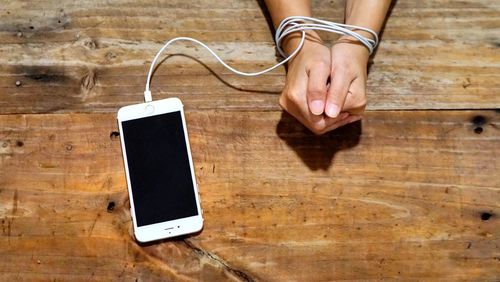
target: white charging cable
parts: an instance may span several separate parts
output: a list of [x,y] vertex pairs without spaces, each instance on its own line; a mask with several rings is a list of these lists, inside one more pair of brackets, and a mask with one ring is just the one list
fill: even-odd
[[[302,47],[306,38],[306,30],[317,30],[330,32],[353,37],[368,48],[371,55],[378,43],[378,37],[377,33],[367,28],[351,25],[341,24],[309,17],[299,16],[291,16],[282,21],[276,30],[275,39],[276,45],[279,52],[285,59],[273,66],[261,71],[248,73],[237,70],[227,64],[212,50],[205,44],[195,39],[188,37],[177,37],[168,41],[158,52],[151,63],[144,92],[145,102],[152,102],[152,95],[150,89],[151,78],[157,61],[164,50],[173,43],[177,41],[188,41],[196,43],[200,45],[210,52],[224,67],[237,74],[245,76],[257,76],[270,71],[286,63],[298,53]],[[301,40],[298,46],[291,54],[287,56],[281,47],[282,40],[288,35],[295,32],[301,32]],[[367,38],[356,32],[356,29],[370,33],[374,39]]]

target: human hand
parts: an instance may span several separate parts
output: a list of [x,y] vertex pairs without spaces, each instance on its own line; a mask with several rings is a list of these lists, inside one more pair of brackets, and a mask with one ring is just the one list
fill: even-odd
[[366,95],[367,65],[369,56],[369,52],[365,46],[361,45],[357,42],[346,38],[341,38],[335,43],[331,49],[331,86],[326,97],[325,114],[330,117],[335,118],[342,112],[346,112],[360,116],[364,111],[366,104]]
[[[279,100],[280,106],[289,113],[296,118],[311,131],[316,134],[322,134],[342,126],[360,119],[359,115],[351,115],[347,112],[335,115],[334,117],[325,115],[325,101],[327,101],[327,93],[331,93],[332,87],[329,91],[327,84],[332,71],[331,64],[331,60],[332,56],[329,48],[314,40],[306,40],[300,52],[289,62],[286,83]],[[290,51],[294,49],[286,46],[297,46],[297,41],[293,42],[293,37],[285,45],[285,51]]]

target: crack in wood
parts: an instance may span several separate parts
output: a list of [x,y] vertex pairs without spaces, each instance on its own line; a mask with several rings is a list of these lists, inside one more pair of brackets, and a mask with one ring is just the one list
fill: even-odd
[[200,257],[205,257],[219,265],[225,270],[234,275],[242,281],[250,282],[257,281],[247,273],[233,267],[227,262],[216,255],[205,250],[195,245],[187,239],[182,239],[182,243],[183,242],[187,248],[191,249],[194,253]]
[[15,215],[18,209],[18,190],[16,189],[14,193],[13,200],[13,204],[12,215]]
[[91,237],[92,235],[92,233],[96,224],[96,223],[100,216],[100,213],[98,213],[93,222],[89,228],[88,233],[88,237]]

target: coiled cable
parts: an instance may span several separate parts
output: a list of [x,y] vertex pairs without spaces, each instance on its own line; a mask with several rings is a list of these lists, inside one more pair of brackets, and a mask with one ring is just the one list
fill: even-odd
[[[309,17],[301,16],[292,16],[283,19],[276,30],[275,39],[276,46],[280,54],[285,59],[274,65],[261,71],[255,72],[243,72],[235,69],[226,63],[211,49],[207,45],[200,41],[189,37],[176,37],[166,42],[163,47],[159,50],[151,63],[148,74],[144,94],[145,102],[152,102],[152,95],[150,89],[151,78],[157,61],[162,53],[166,49],[173,43],[179,41],[189,41],[198,44],[203,47],[219,61],[224,67],[237,74],[244,76],[257,76],[270,71],[284,64],[293,58],[300,50],[303,46],[306,38],[306,30],[316,30],[330,32],[343,35],[351,36],[368,48],[371,55],[378,44],[378,37],[377,33],[370,29],[353,25],[341,24]],[[301,41],[296,48],[291,54],[287,56],[281,47],[282,40],[290,34],[297,32],[301,32]],[[372,35],[374,39],[367,38],[355,31],[365,31]]]

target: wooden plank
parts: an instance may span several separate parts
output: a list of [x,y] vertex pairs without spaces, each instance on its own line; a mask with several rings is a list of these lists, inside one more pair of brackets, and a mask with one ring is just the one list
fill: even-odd
[[499,158],[499,113],[495,111],[424,111],[368,112],[364,121],[319,137],[313,136],[292,118],[279,112],[187,111],[187,117],[194,160],[206,220],[204,229],[199,235],[143,246],[136,244],[131,234],[129,207],[119,142],[114,133],[117,127],[114,114],[74,114],[0,115],[0,142],[0,279],[18,279],[171,280],[242,280],[301,281],[347,279],[413,279],[494,280],[499,278],[500,199]]
[[[271,33],[258,2],[252,0],[198,1],[143,1],[131,3],[123,0],[100,2],[78,2],[64,0],[50,3],[36,1],[27,5],[23,2],[11,1],[0,7],[0,66],[0,113],[113,112],[120,106],[141,100],[148,64],[163,42],[175,36],[187,35],[205,41],[237,68],[249,71],[262,69],[275,63],[277,59]],[[491,109],[500,107],[499,83],[500,79],[500,59],[498,35],[500,31],[500,4],[493,0],[470,1],[398,1],[395,6],[387,23],[382,42],[371,67],[368,84],[369,110],[406,109]],[[231,74],[198,48],[180,44],[168,52],[186,54],[197,58],[206,65],[184,57],[171,58],[156,74],[153,84],[154,96],[160,98],[179,95],[191,109],[243,110],[278,110],[277,96],[283,86],[285,73],[282,68],[260,78],[244,78]],[[315,15],[340,22],[343,17],[343,1],[314,1]],[[219,75],[219,80],[209,69]]]

